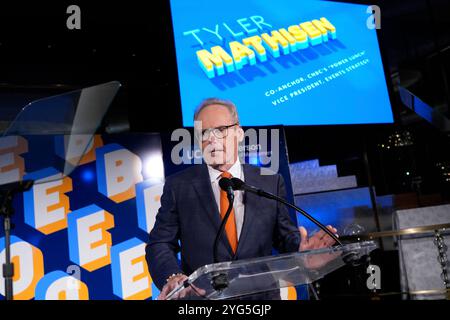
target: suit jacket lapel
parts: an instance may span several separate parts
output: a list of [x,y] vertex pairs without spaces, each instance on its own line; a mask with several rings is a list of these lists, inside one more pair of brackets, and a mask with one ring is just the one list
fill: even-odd
[[[204,164],[202,164],[200,170],[198,178],[194,181],[193,185],[199,199],[199,203],[201,204],[212,224],[215,234],[219,231],[220,225],[222,221],[220,217],[220,213],[215,199],[209,175],[207,166]],[[221,238],[221,242],[226,246],[228,252],[233,256],[232,249],[227,239],[225,230]],[[220,251],[220,245],[219,248]]]
[[[258,213],[259,198],[257,195],[247,192],[245,194],[245,199],[244,220],[239,241],[236,256],[237,258],[239,254],[243,249],[246,244],[246,239],[248,238],[248,234],[251,233],[253,223]],[[253,185],[258,185],[259,176],[260,168],[254,168],[248,165],[243,165],[244,175],[244,179],[246,184]]]

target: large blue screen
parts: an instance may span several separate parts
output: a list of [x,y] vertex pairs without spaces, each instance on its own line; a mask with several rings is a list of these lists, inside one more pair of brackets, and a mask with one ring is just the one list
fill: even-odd
[[284,125],[313,125],[391,123],[393,119],[377,37],[375,29],[369,28],[370,14],[367,6],[315,0],[234,0],[220,1],[198,0],[171,0],[171,6],[181,99],[184,126],[193,126],[193,115],[196,107],[204,98],[215,97],[231,100],[237,105],[241,122],[245,126]]

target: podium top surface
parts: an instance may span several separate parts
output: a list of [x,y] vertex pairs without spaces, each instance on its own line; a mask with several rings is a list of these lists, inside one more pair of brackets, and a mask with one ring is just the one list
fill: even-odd
[[275,290],[286,287],[312,283],[346,264],[354,264],[361,263],[378,246],[372,241],[366,241],[327,248],[297,252],[259,258],[224,262],[202,266],[189,276],[185,282],[168,295],[168,299],[192,298],[215,300],[235,298],[247,295]]

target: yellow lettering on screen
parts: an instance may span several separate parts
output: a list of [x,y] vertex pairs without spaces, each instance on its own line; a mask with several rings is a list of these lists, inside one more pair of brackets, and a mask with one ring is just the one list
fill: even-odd
[[262,40],[260,36],[254,36],[246,38],[242,40],[245,46],[251,46],[255,51],[260,61],[263,62],[267,60],[266,55],[266,50],[262,44]]
[[229,45],[233,59],[234,59],[237,70],[238,69],[242,68],[243,65],[247,63],[247,58],[249,64],[252,65],[256,64],[255,55],[254,51],[239,42],[235,41],[229,43]]
[[212,51],[213,56],[217,56],[221,58],[225,63],[226,64],[232,64],[233,62],[233,60],[231,56],[220,46],[216,46],[211,48],[211,53]]
[[288,30],[295,39],[299,42],[303,42],[307,40],[307,33],[303,30],[301,29],[299,25],[293,25],[289,27],[288,26]]
[[336,30],[335,26],[330,23],[325,17],[323,17],[319,20],[316,19],[312,21],[312,23],[322,34],[324,38],[327,38],[329,32],[331,33],[332,39],[335,39],[336,37]]
[[280,34],[288,41],[290,45],[291,51],[296,51],[296,45],[297,41],[296,40],[285,28],[280,28],[282,29],[279,29]]
[[211,48],[211,54],[209,51],[204,49],[202,50],[197,51],[197,56],[199,59],[207,69],[212,69],[214,65],[215,66],[218,67],[222,67],[224,61],[229,63],[233,62],[232,58],[223,48],[219,46],[216,46]]
[[286,38],[282,36],[280,32],[275,30],[271,32],[271,35],[270,35],[266,33],[262,34],[261,36],[265,43],[272,49],[274,57],[278,57],[279,55],[279,45],[281,45],[283,50],[283,54],[288,54],[289,52],[289,43],[287,39],[286,41]]
[[310,38],[316,38],[320,36],[321,36],[321,32],[310,22],[305,22],[300,24],[300,27],[307,33]]
[[228,73],[234,71],[233,58],[220,46],[215,46],[211,48],[211,52],[205,49],[197,51],[197,55],[199,63],[201,67],[205,72],[209,78],[213,78],[215,75],[214,70],[214,66],[217,71],[217,75],[222,75],[225,73],[224,64],[225,62],[225,66]]
[[[315,46],[328,41],[329,37],[336,40],[336,28],[324,17],[320,18],[276,30],[258,35],[250,36],[238,41],[233,41],[229,43],[229,50],[228,52],[219,46],[214,47],[209,50],[204,49],[196,52],[200,66],[209,78],[213,78],[224,74],[226,66],[228,72],[241,69],[246,64],[255,65],[256,61],[255,57],[258,57],[258,62],[264,62],[268,60],[267,53],[269,51],[273,58],[280,58],[280,50],[285,55],[307,48],[311,45]],[[235,68],[231,69],[233,65]]]

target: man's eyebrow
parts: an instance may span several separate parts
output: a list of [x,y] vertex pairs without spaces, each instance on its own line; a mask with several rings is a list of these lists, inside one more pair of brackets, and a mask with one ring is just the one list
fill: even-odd
[[201,132],[203,132],[207,130],[218,129],[224,128],[228,128],[239,124],[238,122],[230,125],[223,125],[215,127],[207,128],[202,128]]
[[202,129],[202,131],[208,130],[211,129],[216,129],[224,127],[227,127],[227,125],[224,125],[215,127],[207,128]]

